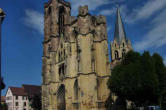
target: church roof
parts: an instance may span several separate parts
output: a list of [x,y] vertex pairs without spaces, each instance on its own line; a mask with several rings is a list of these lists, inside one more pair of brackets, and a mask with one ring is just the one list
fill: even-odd
[[120,13],[120,9],[118,7],[117,9],[116,20],[115,29],[114,36],[114,40],[118,41],[116,42],[120,44],[123,38],[126,42],[126,35],[123,23]]

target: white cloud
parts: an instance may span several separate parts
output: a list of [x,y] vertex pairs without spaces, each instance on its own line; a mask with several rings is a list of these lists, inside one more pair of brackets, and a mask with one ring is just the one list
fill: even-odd
[[44,31],[44,29],[43,31],[44,27],[44,19],[43,14],[38,12],[34,10],[27,9],[26,11],[25,9],[25,14],[24,21],[25,25],[41,33],[42,35]]
[[[99,13],[99,14],[107,16],[114,16],[117,10],[117,8],[115,7],[114,7],[110,9],[101,10]],[[123,17],[126,17],[126,13],[128,12],[128,7],[127,9],[126,5],[121,5],[119,8],[120,8],[120,12]]]
[[[93,11],[97,8],[104,5],[109,4],[115,4],[116,0],[66,0],[69,1],[71,3],[72,7],[72,12],[73,10],[72,14],[76,15],[78,12],[79,5],[80,6],[88,5],[89,10]],[[126,1],[124,0],[119,0],[118,2],[120,3]],[[105,12],[103,13],[107,13],[109,12]]]
[[164,63],[166,66],[166,59],[165,57]]
[[99,12],[99,14],[107,16],[110,16],[116,12],[116,9],[114,8],[110,9],[106,9]]
[[158,48],[162,46],[166,45],[166,20],[165,22],[166,16],[166,9],[165,9],[152,20],[151,23],[149,27],[150,27],[152,28],[148,31],[150,32],[147,32],[141,41],[136,42],[134,46],[136,50],[142,50],[150,48]]
[[164,63],[166,66],[166,56],[163,57]]
[[135,23],[136,21],[148,19],[149,18],[159,11],[165,7],[166,7],[166,0],[150,0],[147,2],[141,7],[134,9],[130,15],[128,17],[126,21],[129,23]]

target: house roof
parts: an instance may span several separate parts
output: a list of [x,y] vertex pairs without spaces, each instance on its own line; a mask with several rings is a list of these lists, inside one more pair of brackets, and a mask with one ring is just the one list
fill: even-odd
[[22,87],[9,87],[9,88],[11,91],[14,97],[15,96],[29,96],[30,98],[34,96],[35,95],[40,95],[41,93],[41,86],[33,85],[29,85],[23,84]]
[[24,85],[26,84],[22,85],[22,86],[27,94],[30,96],[37,95],[41,93],[41,86],[31,85]]
[[23,88],[15,87],[9,87],[11,91],[14,96],[24,96],[28,94],[24,91],[24,89]]

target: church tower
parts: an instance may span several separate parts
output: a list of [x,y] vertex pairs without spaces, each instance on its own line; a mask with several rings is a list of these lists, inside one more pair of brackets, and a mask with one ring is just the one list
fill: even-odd
[[43,55],[42,80],[42,110],[106,110],[105,103],[109,95],[109,90],[107,87],[107,82],[109,78],[110,74],[110,66],[108,48],[107,28],[106,23],[106,18],[103,16],[92,16],[88,10],[88,6],[80,6],[78,16],[76,17],[70,15],[71,5],[63,0],[51,0],[45,4],[44,25],[44,30]]
[[127,38],[125,30],[122,19],[120,14],[120,10],[121,9],[117,8],[116,19],[115,30],[114,35],[114,39],[112,44],[111,42],[111,55],[112,63],[115,64],[120,61],[121,61],[121,60],[125,55],[128,51],[132,50],[132,48],[131,41]]

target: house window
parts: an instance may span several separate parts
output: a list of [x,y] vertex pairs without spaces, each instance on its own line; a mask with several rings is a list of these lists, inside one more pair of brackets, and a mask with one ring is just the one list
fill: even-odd
[[18,100],[18,96],[15,96],[15,99]]
[[27,109],[22,109],[25,110]]
[[26,106],[26,102],[24,102],[24,106]]
[[17,102],[14,104],[17,106],[19,106],[19,103]]
[[22,96],[22,100],[26,100],[26,96]]

